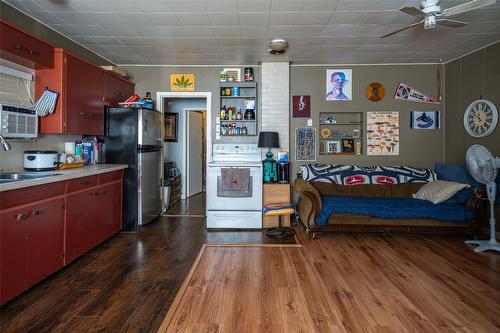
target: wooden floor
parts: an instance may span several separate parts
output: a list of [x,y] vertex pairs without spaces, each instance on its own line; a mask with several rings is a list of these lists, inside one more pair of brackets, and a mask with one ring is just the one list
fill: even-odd
[[401,236],[353,235],[327,235],[319,241],[303,240],[304,247],[228,247],[206,246],[189,278],[179,292],[161,328],[161,332],[500,332],[500,255],[494,253],[476,255],[459,240]]
[[167,212],[163,215],[168,216],[206,216],[206,197],[205,192],[202,192],[185,199],[182,199],[167,210]]
[[[156,332],[186,275],[202,245],[206,243],[237,243],[244,244],[275,243],[260,232],[206,232],[204,218],[181,218],[161,217],[158,221],[147,226],[140,233],[121,233],[102,244],[95,249],[32,288],[0,309],[0,332],[73,332]],[[286,243],[296,243],[292,240]]]

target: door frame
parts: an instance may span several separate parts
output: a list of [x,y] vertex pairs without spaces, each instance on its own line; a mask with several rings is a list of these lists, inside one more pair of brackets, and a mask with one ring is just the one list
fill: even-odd
[[[165,111],[163,108],[163,100],[166,98],[201,98],[206,100],[206,145],[205,149],[206,153],[206,168],[208,167],[208,163],[211,161],[212,151],[212,92],[156,92],[156,97],[157,107],[164,115]],[[185,195],[186,191],[184,188],[186,184],[185,178],[185,172],[181,175],[182,183],[184,186],[182,190],[181,198],[186,199]],[[163,121],[164,117],[162,117],[162,137],[164,134],[164,126]],[[164,161],[164,150],[162,150],[162,161]],[[163,169],[164,163],[162,163],[162,173]],[[163,190],[162,193],[163,196]]]
[[[189,190],[190,182],[189,177],[187,177],[188,174],[190,161],[188,152],[189,142],[188,134],[189,122],[188,112],[207,112],[205,108],[183,108],[183,112],[185,119],[185,127],[183,133],[183,158],[185,162],[183,175],[181,176],[184,178],[185,190],[182,195],[185,199],[190,195]],[[207,130],[205,127],[205,135]],[[204,126],[207,127],[207,124]],[[207,117],[205,114],[205,118]],[[207,137],[206,140],[207,142]]]

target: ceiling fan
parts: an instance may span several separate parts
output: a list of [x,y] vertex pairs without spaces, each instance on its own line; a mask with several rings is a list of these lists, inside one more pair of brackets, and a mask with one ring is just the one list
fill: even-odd
[[455,28],[463,26],[467,24],[466,22],[450,19],[448,17],[464,13],[476,9],[491,5],[497,2],[494,0],[473,0],[450,8],[442,9],[440,5],[448,0],[423,0],[420,5],[421,9],[414,7],[405,7],[398,9],[402,12],[419,18],[419,21],[405,27],[382,36],[380,38],[384,38],[419,25],[423,23],[425,29],[434,29],[438,24]]

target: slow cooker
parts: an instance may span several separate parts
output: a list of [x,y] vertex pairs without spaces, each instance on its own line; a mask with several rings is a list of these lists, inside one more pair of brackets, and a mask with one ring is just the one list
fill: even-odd
[[44,171],[55,170],[57,169],[58,155],[57,151],[49,151],[33,150],[28,151],[24,151],[24,169],[31,171]]

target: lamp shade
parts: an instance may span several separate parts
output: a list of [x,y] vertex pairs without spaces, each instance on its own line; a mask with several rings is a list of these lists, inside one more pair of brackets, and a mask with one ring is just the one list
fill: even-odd
[[261,131],[259,134],[258,147],[263,148],[279,148],[279,140],[278,133],[276,132],[269,132]]

